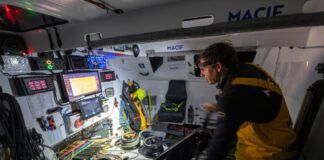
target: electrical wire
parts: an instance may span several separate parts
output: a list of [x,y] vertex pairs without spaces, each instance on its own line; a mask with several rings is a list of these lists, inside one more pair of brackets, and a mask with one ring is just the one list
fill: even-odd
[[[63,106],[65,106],[69,104],[70,103],[62,103],[58,100],[57,95],[56,89],[54,86],[53,92],[53,96],[55,104],[62,107]],[[58,73],[56,73],[51,70],[50,69],[51,74],[49,74],[53,77],[51,78],[54,78],[56,74],[60,74]]]
[[18,103],[14,97],[6,93],[0,93],[0,122],[3,128],[5,135],[5,139],[2,143],[5,148],[10,148],[10,158],[14,160],[42,160],[46,158],[43,152],[44,146],[38,144],[43,144],[44,141],[41,134],[37,133],[35,129],[29,130],[26,128],[23,116]]

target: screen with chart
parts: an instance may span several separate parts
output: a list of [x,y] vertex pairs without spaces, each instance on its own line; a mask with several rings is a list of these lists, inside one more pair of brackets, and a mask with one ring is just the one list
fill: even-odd
[[101,87],[98,72],[82,72],[80,73],[71,73],[61,74],[61,78],[63,82],[64,87],[64,94],[63,99],[65,99],[65,101],[72,101],[76,100],[77,97],[82,96],[94,94],[100,92],[101,92]]

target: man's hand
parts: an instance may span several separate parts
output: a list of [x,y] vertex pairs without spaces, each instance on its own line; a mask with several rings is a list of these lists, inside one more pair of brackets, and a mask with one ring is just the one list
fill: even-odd
[[201,105],[203,110],[206,112],[215,112],[217,107],[216,103],[210,102],[206,102]]

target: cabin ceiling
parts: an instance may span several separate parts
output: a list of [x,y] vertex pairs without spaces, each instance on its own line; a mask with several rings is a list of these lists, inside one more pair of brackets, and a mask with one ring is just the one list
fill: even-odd
[[[2,0],[0,3],[3,4],[7,4],[19,7],[41,13],[62,19],[69,21],[69,22],[84,21],[100,17],[115,15],[115,13],[108,11],[88,2],[85,0]],[[126,13],[132,11],[146,8],[158,5],[161,5],[176,2],[182,0],[91,0],[96,2],[105,3],[109,6],[113,8],[122,10]]]

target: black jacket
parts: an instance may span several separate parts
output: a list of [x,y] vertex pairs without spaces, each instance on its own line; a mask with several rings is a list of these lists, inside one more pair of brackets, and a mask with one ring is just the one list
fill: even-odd
[[279,112],[281,104],[282,96],[272,92],[256,87],[252,86],[240,85],[232,85],[231,83],[233,79],[238,77],[243,78],[256,78],[269,81],[272,79],[263,72],[256,67],[249,64],[241,63],[234,68],[230,70],[229,74],[219,83],[218,88],[222,91],[217,101],[217,112],[222,113],[219,119],[218,125],[214,132],[212,140],[209,145],[208,152],[208,160],[215,160],[224,159],[229,150],[233,147],[232,143],[236,137],[236,133],[241,125],[246,121],[250,122],[263,123],[269,122],[275,118]]

